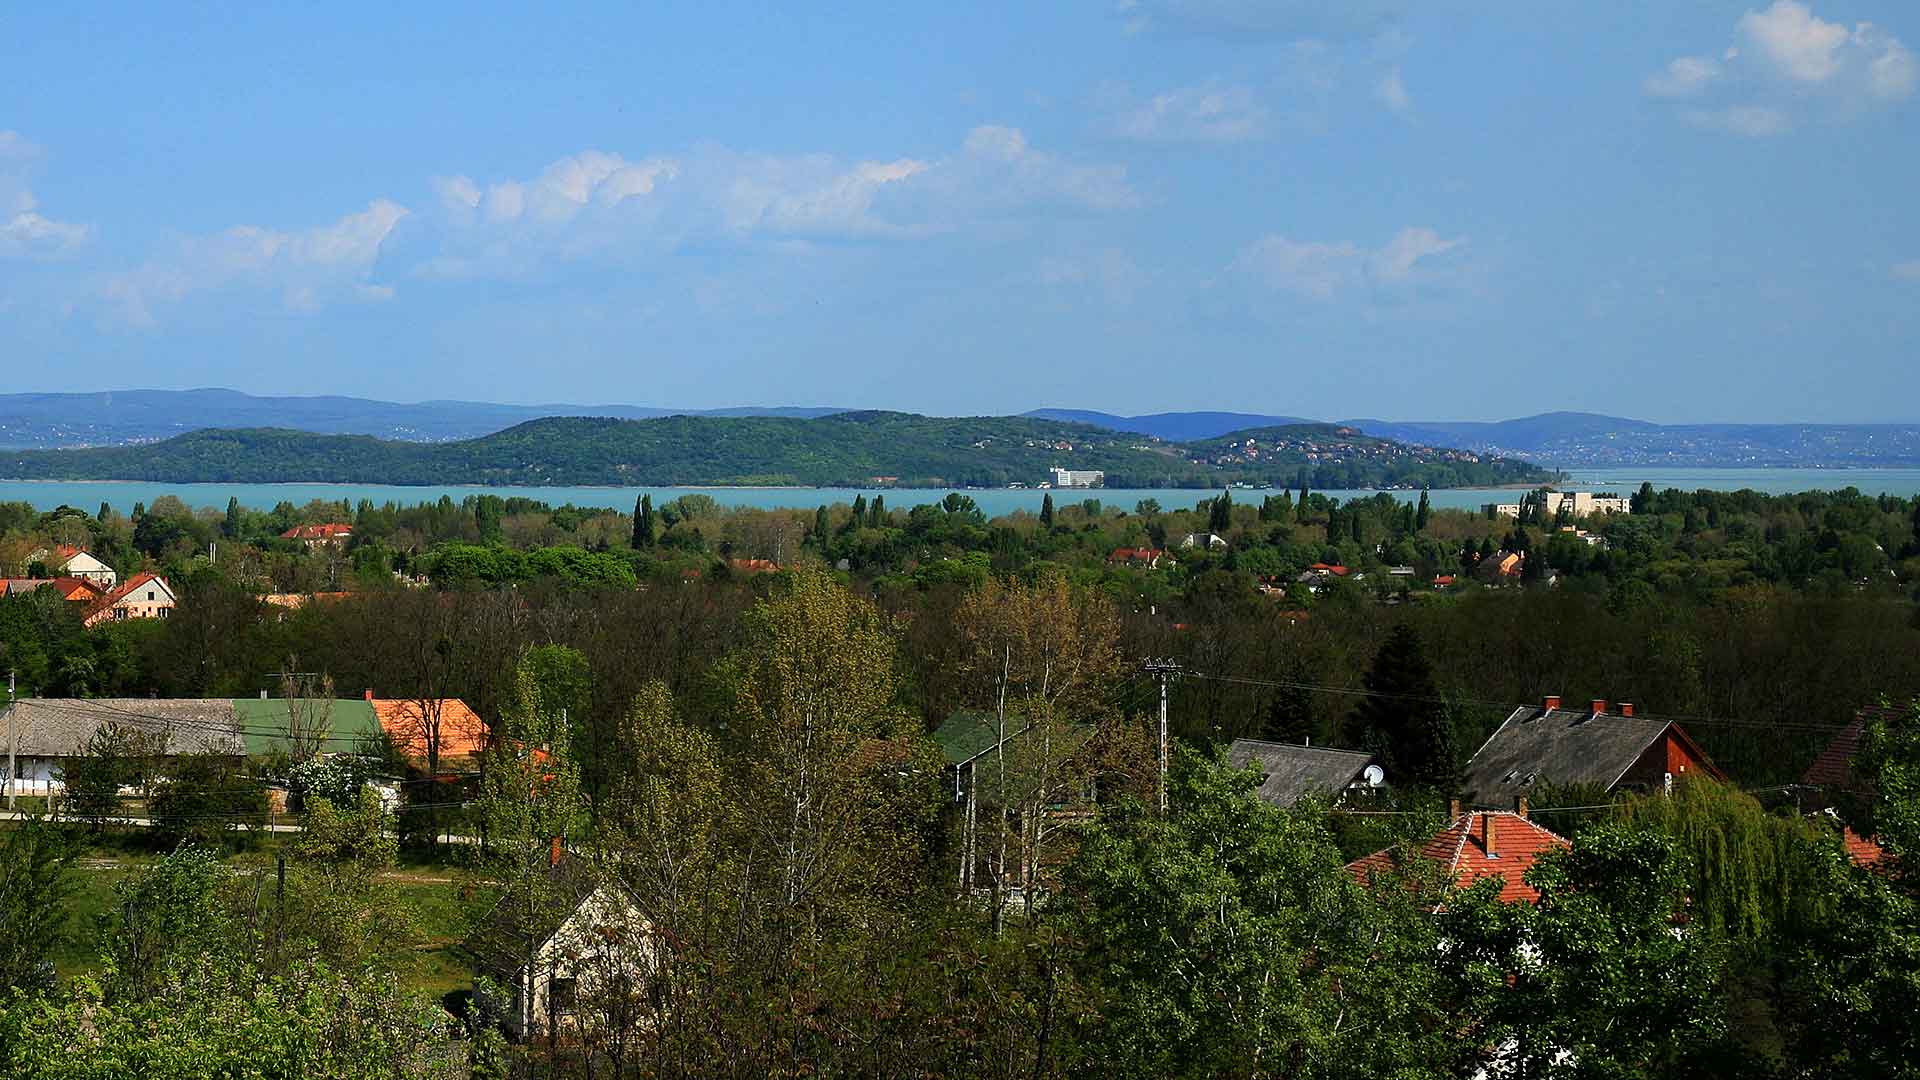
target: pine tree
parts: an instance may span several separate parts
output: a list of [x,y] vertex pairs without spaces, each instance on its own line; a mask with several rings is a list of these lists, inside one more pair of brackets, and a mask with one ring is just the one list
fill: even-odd
[[1212,501],[1209,519],[1209,531],[1215,534],[1224,534],[1231,530],[1233,505],[1230,492],[1224,489],[1222,494]]
[[1299,745],[1308,742],[1315,733],[1314,729],[1311,694],[1303,688],[1283,685],[1277,688],[1269,700],[1260,735],[1263,740]]
[[1441,698],[1418,635],[1409,624],[1396,625],[1376,656],[1364,684],[1368,692],[1349,719],[1349,737],[1360,747],[1381,756],[1391,780],[1402,786],[1449,788],[1455,780],[1457,763],[1450,711]]
[[242,517],[241,510],[236,497],[231,497],[227,506],[222,531],[224,536],[230,539],[238,538],[242,529]]
[[1644,482],[1630,500],[1630,512],[1634,514],[1644,514],[1653,512],[1654,490],[1651,482]]
[[1414,527],[1416,532],[1424,532],[1428,527],[1431,510],[1428,489],[1422,488],[1415,517]]
[[1044,495],[1039,517],[1041,525],[1046,528],[1051,528],[1054,523],[1054,504],[1050,493]]

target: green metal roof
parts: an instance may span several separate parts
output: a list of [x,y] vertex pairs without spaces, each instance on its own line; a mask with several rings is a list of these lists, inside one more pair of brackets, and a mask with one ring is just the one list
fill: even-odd
[[[952,714],[933,733],[932,737],[941,747],[950,765],[958,764],[992,747],[995,739],[995,718],[993,714],[961,711]],[[1009,735],[1019,728],[1017,722],[1011,718]]]
[[[290,749],[285,734],[289,716],[289,702],[285,699],[248,698],[233,700],[234,711],[249,755]],[[327,702],[324,718],[329,733],[323,749],[328,752],[350,752],[361,738],[378,735],[381,730],[373,704],[363,699],[334,699]]]

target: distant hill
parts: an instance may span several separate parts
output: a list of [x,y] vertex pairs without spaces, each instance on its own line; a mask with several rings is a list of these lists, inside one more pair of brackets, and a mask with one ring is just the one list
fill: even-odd
[[1346,423],[1370,434],[1405,442],[1454,446],[1530,460],[1560,468],[1633,465],[1692,467],[1900,467],[1920,464],[1920,424],[1704,424],[1666,425],[1589,413],[1557,412],[1498,422],[1474,422],[1353,420]]
[[596,416],[635,419],[676,415],[818,417],[843,410],[831,408],[739,408],[699,411],[623,405],[510,405],[450,400],[404,403],[341,396],[257,396],[226,389],[142,390],[0,395],[0,448],[46,448],[124,445],[151,442],[206,428],[279,428],[333,434],[358,434],[403,441],[443,441],[474,438],[530,420],[552,416]]
[[136,447],[0,452],[0,478],[188,482],[319,482],[425,484],[693,485],[736,484],[955,486],[991,487],[1042,482],[1051,466],[1103,470],[1111,487],[1211,487],[1235,483],[1295,484],[1304,478],[1316,488],[1395,486],[1470,486],[1547,480],[1550,474],[1523,463],[1457,451],[1410,447],[1328,425],[1254,429],[1224,440],[1187,444],[1030,417],[935,418],[902,413],[849,411],[816,418],[765,417],[543,418],[475,439],[428,444],[277,429],[206,430]]
[[1116,431],[1136,432],[1169,441],[1189,441],[1213,438],[1240,430],[1319,423],[1305,418],[1231,412],[1170,412],[1127,417],[1095,411],[1054,408],[1044,408],[1026,412],[1023,416],[1087,424]]
[[[1411,445],[1460,448],[1481,454],[1523,459],[1554,468],[1599,467],[1631,465],[1690,467],[1907,467],[1920,465],[1920,424],[1718,424],[1664,425],[1641,420],[1578,412],[1554,412],[1495,422],[1346,420],[1340,424],[1377,437]],[[1187,441],[1214,438],[1243,428],[1310,423],[1296,418],[1213,412],[1167,413],[1136,417],[1067,409],[1048,409],[1029,414],[1071,419],[1117,431],[1132,431]]]

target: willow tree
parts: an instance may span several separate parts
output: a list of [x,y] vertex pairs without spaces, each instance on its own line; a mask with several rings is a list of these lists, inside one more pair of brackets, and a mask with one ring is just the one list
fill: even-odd
[[1671,794],[1640,797],[1622,805],[1618,816],[1630,823],[1653,828],[1673,839],[1690,859],[1688,922],[1722,939],[1750,946],[1764,943],[1792,919],[1812,914],[1806,907],[1820,903],[1816,888],[1819,828],[1803,819],[1769,813],[1758,801],[1734,787],[1707,778],[1677,780]]

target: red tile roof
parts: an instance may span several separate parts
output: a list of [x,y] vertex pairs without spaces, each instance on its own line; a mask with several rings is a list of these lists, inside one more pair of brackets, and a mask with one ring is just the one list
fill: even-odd
[[429,719],[437,722],[440,761],[444,765],[449,758],[464,755],[479,756],[486,748],[486,729],[480,717],[461,699],[437,699],[428,711],[423,711],[421,699],[369,699],[382,730],[406,756],[424,762],[426,755],[426,737]]
[[1848,856],[1858,865],[1865,867],[1876,866],[1885,856],[1885,852],[1875,841],[1861,836],[1848,827],[1843,827],[1843,842]]
[[351,534],[352,526],[342,523],[319,524],[295,526],[282,533],[281,537],[285,539],[316,540],[348,538]]
[[[1420,846],[1421,855],[1439,863],[1457,886],[1465,888],[1484,878],[1498,876],[1504,880],[1498,898],[1503,902],[1537,902],[1539,893],[1524,882],[1523,877],[1543,851],[1570,846],[1567,840],[1516,813],[1505,811],[1476,811],[1459,816]],[[1347,869],[1364,883],[1371,875],[1392,873],[1398,849],[1389,848],[1349,863]],[[1494,831],[1493,856],[1486,852],[1485,830],[1490,825]]]
[[1858,710],[1854,720],[1839,730],[1834,739],[1803,774],[1803,783],[1813,786],[1829,787],[1841,790],[1854,790],[1855,786],[1851,765],[1852,760],[1858,751],[1865,723],[1870,720],[1883,720],[1891,722],[1909,715],[1910,708],[1879,706],[1867,706]]

